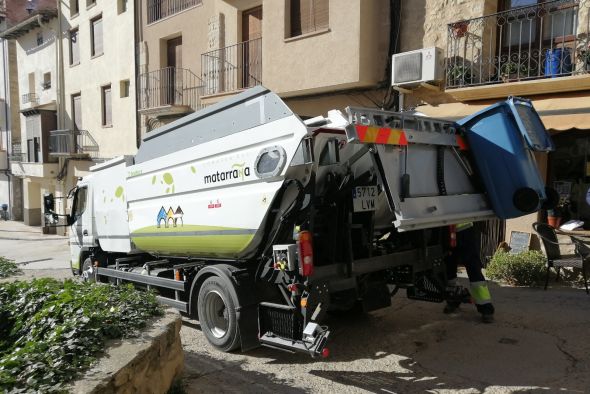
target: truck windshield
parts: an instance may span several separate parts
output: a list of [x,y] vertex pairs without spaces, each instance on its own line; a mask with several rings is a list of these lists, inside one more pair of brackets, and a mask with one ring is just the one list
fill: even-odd
[[77,190],[74,197],[73,216],[76,219],[82,215],[85,210],[87,203],[87,187],[82,187]]

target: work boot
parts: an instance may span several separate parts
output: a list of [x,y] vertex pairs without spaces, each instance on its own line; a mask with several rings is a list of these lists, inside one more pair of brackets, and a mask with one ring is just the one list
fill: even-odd
[[465,300],[469,301],[469,291],[461,286],[453,285],[455,286],[447,286],[445,290],[446,296],[446,305],[443,311],[446,314],[450,314],[456,312],[462,302],[466,302]]
[[494,320],[494,313],[495,311],[493,305],[490,303],[485,303],[487,304],[476,305],[478,312],[481,314],[483,323],[492,323]]
[[459,309],[460,303],[455,301],[447,301],[446,304],[445,308],[443,309],[443,313],[446,314],[450,314],[454,313]]

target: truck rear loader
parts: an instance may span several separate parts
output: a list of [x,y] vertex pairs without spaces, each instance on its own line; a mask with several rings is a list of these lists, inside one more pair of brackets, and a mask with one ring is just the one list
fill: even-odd
[[[91,174],[80,179],[72,193],[71,213],[66,218],[70,230],[71,270],[86,279],[115,283],[128,282],[157,292],[159,301],[199,321],[207,340],[221,351],[247,350],[261,345],[326,357],[329,328],[321,324],[328,311],[346,311],[359,306],[366,312],[390,306],[394,292],[403,287],[411,299],[439,302],[446,300],[445,257],[448,253],[450,225],[462,222],[514,217],[533,212],[551,201],[536,168],[533,151],[550,151],[553,146],[534,108],[527,100],[512,98],[460,122],[428,118],[418,114],[350,107],[344,112],[333,110],[325,116],[301,120],[277,95],[260,86],[196,112],[146,134],[136,156],[119,157],[91,167]],[[54,222],[53,196],[46,196],[46,219]]]

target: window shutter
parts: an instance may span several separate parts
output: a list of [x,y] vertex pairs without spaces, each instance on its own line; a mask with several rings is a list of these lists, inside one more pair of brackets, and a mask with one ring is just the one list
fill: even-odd
[[82,129],[81,102],[81,95],[77,95],[72,97],[74,127],[77,131]]
[[308,33],[323,29],[328,28],[329,24],[329,0],[291,0],[291,37]]
[[108,126],[112,125],[112,110],[111,91],[111,87],[109,86],[103,88],[103,125]]
[[75,64],[79,63],[79,52],[78,33],[78,29],[70,31],[70,64]]
[[103,53],[103,41],[102,22],[102,18],[98,18],[92,22],[93,32],[93,55],[99,55]]

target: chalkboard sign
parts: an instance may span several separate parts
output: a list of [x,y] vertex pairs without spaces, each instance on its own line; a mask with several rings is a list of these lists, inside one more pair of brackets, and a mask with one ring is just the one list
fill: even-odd
[[511,249],[510,252],[511,254],[515,254],[529,250],[531,235],[532,234],[524,232],[516,231],[511,231],[509,245]]

